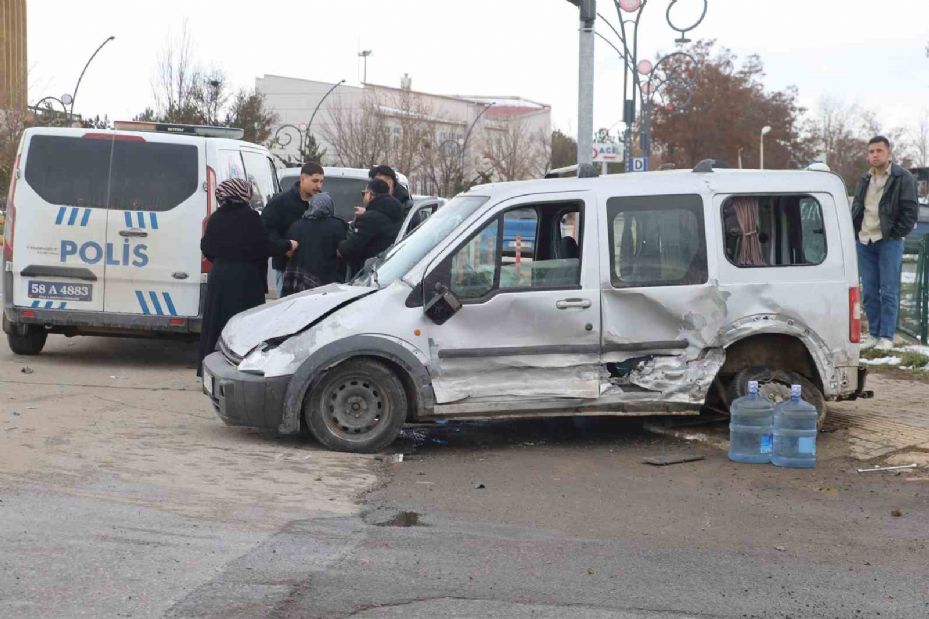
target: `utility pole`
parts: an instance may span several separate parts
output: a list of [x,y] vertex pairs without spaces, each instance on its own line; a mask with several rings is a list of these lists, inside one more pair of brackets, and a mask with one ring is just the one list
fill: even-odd
[[579,169],[582,164],[592,164],[593,156],[593,110],[594,88],[594,24],[597,16],[596,9],[596,0],[567,0],[579,8],[579,62],[577,162]]
[[364,50],[360,52],[359,51],[358,56],[363,58],[363,78],[362,82],[363,84],[367,83],[367,60],[370,55],[374,52],[371,50]]

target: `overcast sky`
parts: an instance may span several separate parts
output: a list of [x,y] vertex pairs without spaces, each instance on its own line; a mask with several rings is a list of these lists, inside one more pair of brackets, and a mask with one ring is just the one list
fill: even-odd
[[[107,114],[112,119],[127,119],[153,103],[152,83],[160,50],[179,35],[185,20],[200,62],[223,69],[234,86],[252,88],[257,76],[272,74],[357,84],[361,80],[360,48],[374,51],[368,62],[368,82],[397,86],[405,72],[412,76],[413,89],[444,94],[517,95],[552,105],[553,126],[574,134],[577,122],[577,9],[564,0],[273,0],[222,3],[169,0],[141,4],[124,0],[28,0],[29,100],[71,92],[86,59],[109,34],[116,37],[91,64],[78,92],[75,111],[84,115]],[[929,1],[917,0],[708,0],[708,14],[691,36],[716,40],[743,58],[752,53],[760,54],[766,69],[765,86],[770,90],[797,85],[802,104],[814,109],[824,94],[874,110],[887,127],[914,125],[919,117],[929,115],[929,60],[924,51],[929,38]],[[616,53],[599,40],[596,47],[595,127],[621,127],[621,75]],[[639,58],[673,50],[675,34],[665,22],[665,10],[671,0],[648,0],[639,34]],[[676,0],[682,24],[703,0]],[[611,0],[599,0],[598,9],[615,21],[616,13]]]

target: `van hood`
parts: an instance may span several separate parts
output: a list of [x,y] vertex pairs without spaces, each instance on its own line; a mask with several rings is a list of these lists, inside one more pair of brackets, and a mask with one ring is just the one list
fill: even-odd
[[222,340],[227,349],[236,355],[243,357],[260,344],[271,339],[288,337],[310,326],[331,312],[363,296],[377,291],[377,287],[352,286],[337,284],[331,284],[290,296],[246,311],[236,315],[228,322],[222,333]]

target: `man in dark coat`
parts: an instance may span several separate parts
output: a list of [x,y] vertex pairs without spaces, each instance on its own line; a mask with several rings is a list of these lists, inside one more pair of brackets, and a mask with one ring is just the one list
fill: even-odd
[[905,237],[914,229],[918,215],[916,183],[911,174],[892,161],[892,154],[889,140],[883,136],[876,136],[868,142],[868,161],[871,169],[860,178],[855,191],[852,207],[852,217],[855,232],[859,271],[863,289],[863,305],[868,318],[869,334],[862,343],[862,347],[887,351],[893,349],[893,340],[898,321],[900,290],[900,276]]
[[298,248],[298,243],[287,240],[271,240],[261,224],[260,215],[250,207],[251,187],[245,180],[234,178],[220,183],[215,192],[219,207],[209,218],[200,244],[202,253],[213,263],[209,275],[200,336],[198,377],[201,373],[203,358],[214,351],[222,331],[229,319],[236,314],[265,303],[266,260],[270,257],[284,256]]
[[[301,218],[306,211],[311,198],[323,190],[324,170],[319,163],[310,161],[304,164],[301,170],[300,179],[290,188],[274,196],[263,210],[261,216],[262,223],[273,241],[287,240],[287,233],[292,224]],[[278,295],[282,294],[283,275],[287,264],[287,257],[277,257],[272,260],[272,268],[275,272],[276,284]]]
[[300,246],[289,261],[284,276],[284,296],[342,280],[346,270],[337,256],[338,245],[347,237],[348,225],[334,214],[334,203],[329,193],[323,192],[313,197],[305,214],[290,227],[287,237],[297,242]]
[[376,256],[394,243],[402,225],[404,217],[402,208],[399,202],[389,194],[389,185],[381,179],[374,179],[369,182],[364,193],[364,207],[356,207],[354,230],[349,233],[348,238],[340,243],[338,248],[339,256],[350,263],[353,272],[357,272],[367,259]]
[[387,183],[389,187],[389,193],[398,200],[403,210],[404,216],[407,214],[414,203],[408,191],[399,181],[397,174],[390,166],[384,165],[378,165],[373,167],[369,171],[369,179],[380,179]]

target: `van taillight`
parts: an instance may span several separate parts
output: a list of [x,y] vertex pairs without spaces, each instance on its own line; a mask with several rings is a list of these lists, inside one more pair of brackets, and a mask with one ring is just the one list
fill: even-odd
[[860,288],[856,286],[849,288],[849,339],[851,343],[861,343],[861,314],[862,312],[860,298]]
[[[212,167],[207,166],[207,187],[206,214],[202,221],[202,226],[201,237],[205,234],[208,219],[213,211],[215,197],[216,183],[216,174]],[[201,256],[201,273],[209,273],[213,264],[204,256]]]
[[12,262],[13,256],[15,225],[15,206],[14,202],[17,179],[19,172],[19,166],[20,156],[18,155],[12,169],[11,180],[8,194],[6,216],[4,224],[4,234],[3,255],[5,262]]

